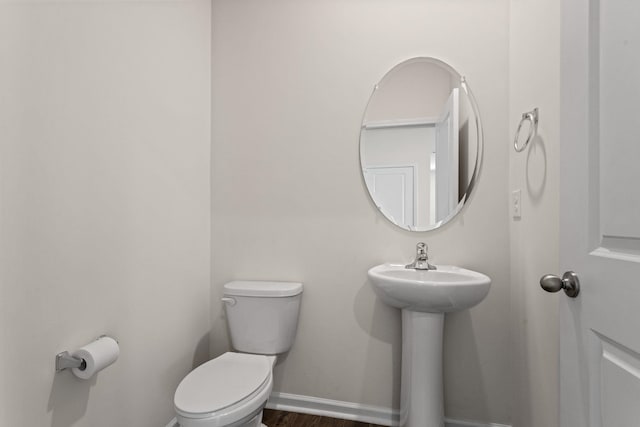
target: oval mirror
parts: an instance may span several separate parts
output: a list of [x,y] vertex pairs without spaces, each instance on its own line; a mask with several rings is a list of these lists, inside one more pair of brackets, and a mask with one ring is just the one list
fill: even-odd
[[433,58],[419,57],[402,62],[390,70],[375,87],[366,108],[360,134],[360,153],[361,169],[367,189],[375,205],[386,218],[403,229],[414,231],[426,231],[435,229],[449,221],[458,213],[468,199],[478,175],[482,151],[482,132],[479,114],[473,97],[464,78],[446,63]]

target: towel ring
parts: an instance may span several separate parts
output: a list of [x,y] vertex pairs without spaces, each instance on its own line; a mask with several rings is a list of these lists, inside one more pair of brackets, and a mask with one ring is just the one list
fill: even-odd
[[[514,138],[514,148],[516,152],[522,152],[526,148],[537,132],[539,114],[538,116],[538,107],[529,112],[523,113]],[[530,123],[529,131],[525,142],[520,146],[518,146],[518,142],[523,123],[527,121],[531,122]]]

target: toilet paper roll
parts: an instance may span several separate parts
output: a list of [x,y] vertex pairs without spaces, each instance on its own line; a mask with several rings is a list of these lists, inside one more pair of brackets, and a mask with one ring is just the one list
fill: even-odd
[[73,374],[82,379],[88,379],[98,372],[113,364],[117,359],[119,355],[119,346],[116,340],[110,337],[103,336],[73,352],[72,356],[82,359],[87,363],[85,369],[77,368],[72,369]]

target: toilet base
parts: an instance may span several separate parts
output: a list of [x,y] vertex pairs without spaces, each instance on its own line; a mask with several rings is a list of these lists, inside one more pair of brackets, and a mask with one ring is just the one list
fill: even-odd
[[264,404],[258,412],[245,418],[230,424],[221,424],[215,420],[197,419],[178,419],[178,421],[174,427],[267,427],[262,421]]
[[[267,427],[266,425],[262,423],[263,411],[263,409],[261,409],[254,417],[244,423],[238,425],[238,427]],[[261,407],[264,408],[264,404],[263,407]]]
[[267,427],[260,421],[262,421],[262,417],[263,411],[261,410],[256,416],[252,418],[248,421],[238,424],[238,427]]

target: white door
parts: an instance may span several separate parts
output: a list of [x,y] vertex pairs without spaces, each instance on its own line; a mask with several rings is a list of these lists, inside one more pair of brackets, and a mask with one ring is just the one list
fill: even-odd
[[560,423],[562,427],[640,427],[640,123],[640,2],[627,0],[563,0],[561,75],[561,194],[560,233],[561,270],[575,270],[581,282],[581,293],[573,299],[562,294],[560,308]]
[[378,166],[363,168],[366,184],[379,210],[397,224],[412,229],[415,225],[415,189],[414,182],[415,178],[414,167],[410,166],[392,167],[382,166]]
[[459,110],[459,97],[458,88],[454,88],[451,93],[435,126],[435,179],[436,221],[440,221],[446,218],[458,205],[458,186],[459,176],[458,172]]

